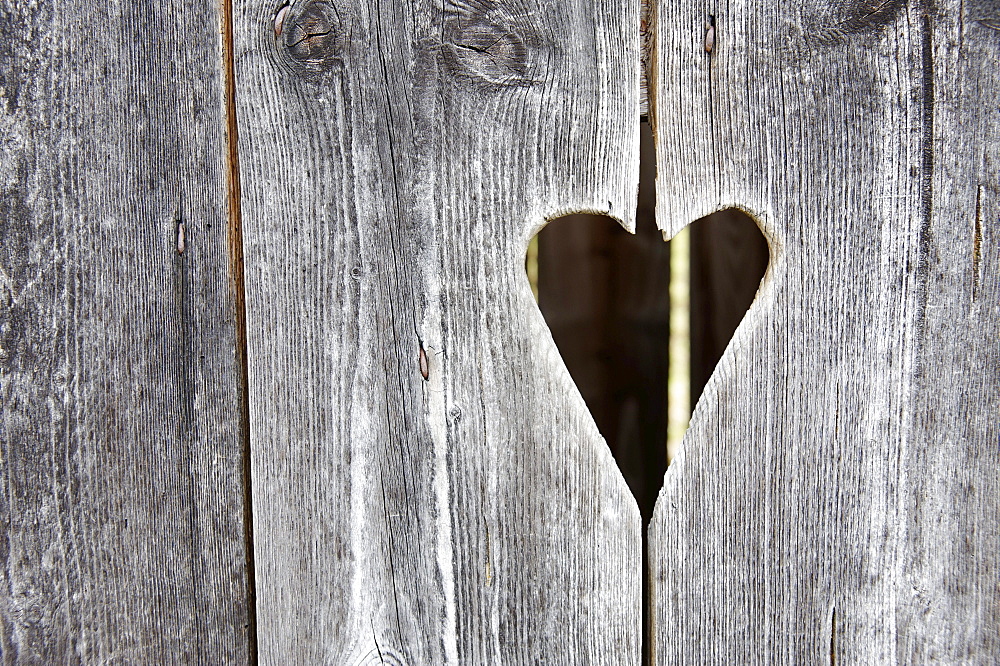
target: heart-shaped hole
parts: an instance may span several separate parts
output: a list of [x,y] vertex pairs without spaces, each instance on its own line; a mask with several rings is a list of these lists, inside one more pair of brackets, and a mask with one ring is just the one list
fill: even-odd
[[751,217],[733,208],[698,220],[667,244],[655,224],[651,134],[644,122],[636,235],[629,234],[612,218],[596,215],[569,215],[550,222],[531,244],[527,268],[543,314],[564,360],[637,501],[645,525],[650,520],[670,457],[686,431],[691,410],[754,297],[769,262],[768,244]]

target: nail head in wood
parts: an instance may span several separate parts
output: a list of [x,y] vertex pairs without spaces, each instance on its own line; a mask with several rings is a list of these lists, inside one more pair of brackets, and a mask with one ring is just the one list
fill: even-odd
[[286,0],[279,8],[275,16],[274,25],[274,33],[276,38],[281,36],[285,19],[289,9],[289,4]]

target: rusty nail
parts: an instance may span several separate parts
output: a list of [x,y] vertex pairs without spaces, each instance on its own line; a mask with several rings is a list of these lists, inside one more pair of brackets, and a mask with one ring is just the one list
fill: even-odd
[[290,6],[287,1],[281,5],[277,11],[274,22],[274,33],[276,38],[282,34],[283,28],[283,24]]

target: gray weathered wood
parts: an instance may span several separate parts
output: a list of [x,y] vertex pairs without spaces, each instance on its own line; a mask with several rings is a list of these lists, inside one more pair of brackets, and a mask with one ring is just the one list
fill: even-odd
[[609,213],[631,225],[637,180],[638,4],[622,0],[551,2],[293,2],[255,2],[236,2],[236,54],[246,260],[252,463],[260,654],[262,663],[555,664],[617,664],[638,662],[640,627],[640,528],[637,507],[560,359],[530,292],[523,268],[526,243],[545,219],[576,210]]
[[228,275],[226,122],[219,9],[215,3],[0,2],[0,401],[0,663],[247,663],[249,647],[243,504],[243,444],[233,299]]
[[[661,226],[669,233],[718,208],[741,205],[757,217],[772,246],[772,263],[759,295],[697,406],[683,450],[668,471],[651,532],[656,663],[996,663],[1000,658],[1000,578],[998,414],[1000,410],[1000,341],[998,154],[1000,150],[1000,10],[994,1],[895,2],[718,3],[661,1],[658,6],[653,108],[659,143],[658,202]],[[714,14],[714,49],[707,55],[704,38]]]

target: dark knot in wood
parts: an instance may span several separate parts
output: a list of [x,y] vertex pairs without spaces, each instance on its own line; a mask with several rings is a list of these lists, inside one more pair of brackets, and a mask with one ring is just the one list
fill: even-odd
[[497,12],[482,14],[457,13],[450,15],[447,26],[447,42],[444,46],[445,65],[453,74],[467,76],[495,86],[528,86],[538,81],[534,63],[539,40],[531,28]]
[[419,351],[419,367],[422,378],[425,380],[429,380],[429,364],[426,352],[422,344],[421,345]]
[[1000,0],[967,0],[964,4],[964,8],[966,15],[966,20],[975,22],[984,28],[996,31],[1000,31]]
[[274,22],[274,33],[283,59],[296,73],[306,76],[320,74],[331,69],[339,61],[342,45],[343,27],[340,15],[332,3],[321,0],[307,0],[303,2],[284,2],[276,11]]
[[383,646],[378,646],[367,653],[357,660],[353,662],[352,666],[408,666],[405,658],[394,649]]
[[817,15],[815,28],[811,28],[809,36],[813,42],[822,45],[833,45],[843,42],[851,36],[882,31],[894,22],[906,6],[907,0],[832,0],[823,4],[823,10]]

